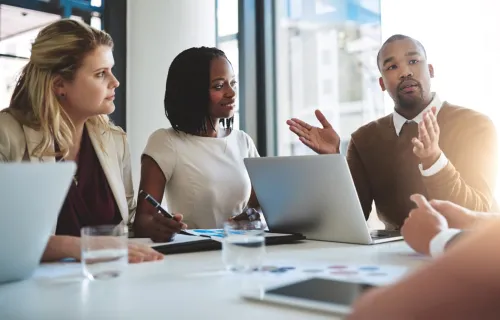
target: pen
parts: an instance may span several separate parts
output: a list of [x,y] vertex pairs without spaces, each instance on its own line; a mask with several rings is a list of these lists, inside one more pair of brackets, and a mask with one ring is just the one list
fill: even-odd
[[140,190],[139,194],[144,197],[144,199],[150,203],[152,205],[159,211],[160,211],[163,216],[173,219],[174,217],[161,206],[151,195],[142,190]]
[[[159,210],[161,214],[165,217],[172,219],[174,218],[171,214],[164,209],[151,195],[142,190],[140,190],[139,195],[143,196],[145,199],[147,201],[152,205],[158,210]],[[181,234],[193,236],[194,234],[189,233],[181,229],[180,234]],[[206,235],[197,235],[203,237],[211,238],[210,236]]]

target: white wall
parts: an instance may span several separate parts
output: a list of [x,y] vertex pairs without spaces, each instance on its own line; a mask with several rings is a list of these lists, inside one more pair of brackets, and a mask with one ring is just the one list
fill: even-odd
[[175,56],[185,49],[195,46],[215,46],[215,0],[128,0],[127,16],[127,132],[130,146],[133,176],[136,190],[140,179],[140,157],[150,134],[157,129],[170,126],[164,112],[163,100],[168,69]]

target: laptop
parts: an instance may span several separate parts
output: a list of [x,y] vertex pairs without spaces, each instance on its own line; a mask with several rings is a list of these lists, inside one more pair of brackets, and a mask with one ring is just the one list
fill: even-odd
[[244,162],[270,231],[280,233],[302,233],[307,239],[362,244],[375,244],[403,239],[398,231],[378,230],[369,231],[345,156],[338,154],[334,155],[322,155],[254,158],[245,158]]
[[30,277],[38,266],[48,241],[57,222],[58,215],[70,186],[76,166],[73,162],[61,162],[59,163],[0,163],[0,279],[0,283],[22,280]]

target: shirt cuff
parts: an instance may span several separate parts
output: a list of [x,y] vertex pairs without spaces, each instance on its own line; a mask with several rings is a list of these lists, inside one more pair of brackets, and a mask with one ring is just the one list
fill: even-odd
[[431,241],[429,250],[432,257],[437,257],[444,253],[446,247],[449,241],[453,238],[458,234],[462,232],[462,231],[463,230],[450,228],[442,231],[435,236]]
[[441,154],[437,161],[430,167],[429,168],[424,170],[422,164],[419,164],[419,168],[422,175],[426,177],[431,176],[436,174],[448,165],[448,160],[446,156],[445,156],[443,152],[441,152]]

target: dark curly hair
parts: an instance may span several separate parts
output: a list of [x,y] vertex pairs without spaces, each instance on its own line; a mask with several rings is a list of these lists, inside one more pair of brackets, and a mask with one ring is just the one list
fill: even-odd
[[[216,48],[206,47],[193,47],[182,52],[174,59],[169,69],[166,84],[166,88],[164,101],[165,113],[172,126],[176,130],[195,135],[208,134],[207,122],[213,127],[210,117],[210,73],[211,61],[216,58],[223,57],[229,61],[223,51]],[[232,128],[233,121],[233,117],[226,119],[220,119],[220,123],[226,128]]]

